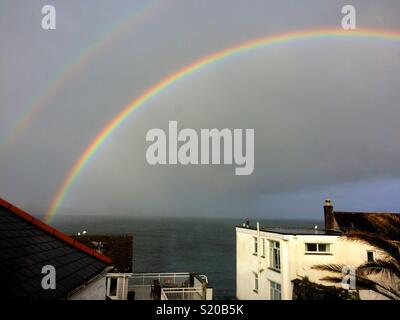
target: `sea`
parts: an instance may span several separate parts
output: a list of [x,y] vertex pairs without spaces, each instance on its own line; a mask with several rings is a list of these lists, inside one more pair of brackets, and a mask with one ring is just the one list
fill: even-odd
[[[85,230],[90,234],[133,234],[133,272],[194,272],[206,275],[209,282],[209,286],[213,287],[215,299],[235,299],[236,265],[236,250],[235,227],[243,224],[244,219],[216,218],[137,217],[94,216],[60,217],[53,223],[56,228],[68,234],[76,234]],[[250,219],[250,224],[255,225],[259,220],[261,227],[298,228],[308,228],[313,229],[315,225],[322,227],[322,222],[308,220]]]

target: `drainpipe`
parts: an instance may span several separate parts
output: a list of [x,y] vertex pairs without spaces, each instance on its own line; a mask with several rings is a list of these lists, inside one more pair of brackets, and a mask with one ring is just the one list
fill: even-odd
[[[261,245],[260,230],[260,225],[258,221],[257,223],[257,244],[258,242],[257,254],[258,272],[258,274],[260,274],[261,266],[260,252],[262,244]],[[260,278],[259,281],[260,283]]]
[[123,281],[122,296],[123,300],[128,300],[126,299],[125,298],[125,274],[123,274]]

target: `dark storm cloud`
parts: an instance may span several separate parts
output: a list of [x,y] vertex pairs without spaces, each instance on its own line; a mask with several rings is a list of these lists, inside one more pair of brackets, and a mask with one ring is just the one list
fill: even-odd
[[[400,43],[383,40],[310,40],[264,48],[229,59],[181,81],[150,101],[117,130],[80,175],[64,203],[63,214],[88,213],[158,215],[189,215],[318,217],[323,196],[331,196],[341,205],[362,209],[385,204],[383,210],[396,210],[398,206],[396,190],[400,168],[399,127]],[[299,1],[253,1],[250,7],[247,1],[171,1],[151,17],[116,37],[75,74],[30,125],[22,138],[0,154],[0,195],[22,205],[46,208],[67,172],[87,145],[110,119],[133,98],[166,75],[200,57],[220,49],[260,36],[299,29],[339,26],[341,2]],[[114,24],[138,7],[137,2],[121,1],[116,4],[106,1],[51,1],[57,9],[58,25],[56,31],[46,32],[40,29],[40,11],[43,1],[1,1],[0,38],[2,42],[0,88],[1,116],[0,120],[2,136],[10,130],[18,117],[58,70]],[[177,120],[180,127],[203,128],[255,128],[255,171],[251,177],[236,177],[233,166],[169,166],[152,167],[145,162],[145,133],[152,128],[167,128],[168,120]],[[398,29],[400,6],[397,1],[355,1],[358,27]],[[392,191],[371,197],[371,193],[383,185]],[[371,200],[367,204],[359,200],[366,197]]]

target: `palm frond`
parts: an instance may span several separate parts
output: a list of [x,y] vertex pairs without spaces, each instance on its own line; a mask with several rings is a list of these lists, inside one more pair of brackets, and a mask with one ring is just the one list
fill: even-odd
[[350,231],[344,234],[345,238],[350,240],[362,242],[363,243],[374,247],[380,251],[384,252],[387,256],[391,257],[396,260],[400,261],[400,250],[399,243],[385,238],[381,234],[377,234],[363,231]]
[[337,284],[341,283],[343,278],[341,277],[327,276],[320,279],[320,280],[332,283]]
[[[344,233],[342,238],[353,241],[357,241],[376,248],[380,254],[380,258],[370,262],[365,262],[356,268],[356,284],[357,290],[371,290],[380,294],[390,299],[400,300],[400,291],[398,287],[395,288],[391,285],[399,286],[400,276],[400,219],[399,215],[389,214],[371,214],[363,217],[363,230],[349,230]],[[325,265],[316,265],[311,268],[315,270],[325,271],[337,274],[337,276],[326,276],[320,280],[326,281],[337,284],[342,282],[343,278],[342,272],[344,264],[327,264]],[[381,281],[371,279],[369,276],[379,275],[378,274],[382,276],[379,280],[383,277],[391,281]]]
[[[370,290],[378,293],[390,299],[395,300],[400,300],[400,293],[396,290],[389,286],[383,285],[378,282],[372,280],[362,276],[358,275],[356,277],[356,290]],[[338,284],[343,281],[343,277],[327,276],[320,279],[320,280],[329,282],[334,284]]]
[[396,280],[396,278],[400,279],[400,267],[398,262],[394,260],[390,259],[386,260],[381,259],[377,259],[371,262],[367,262],[359,266],[357,269],[365,275],[371,275],[380,274],[385,277],[391,280]]
[[345,266],[346,265],[340,264],[324,264],[326,265],[320,264],[322,265],[315,265],[311,267],[311,269],[323,271],[326,271],[336,273],[340,273],[340,274],[344,271],[342,271]]
[[367,216],[366,220],[372,227],[376,229],[375,231],[383,235],[388,239],[396,241],[400,241],[400,219],[398,215],[390,214],[372,214]]

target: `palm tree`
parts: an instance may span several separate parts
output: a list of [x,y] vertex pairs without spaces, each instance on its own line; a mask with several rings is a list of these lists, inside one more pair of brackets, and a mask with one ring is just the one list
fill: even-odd
[[[343,238],[360,242],[374,247],[378,252],[378,258],[364,263],[357,267],[356,272],[356,279],[357,289],[371,290],[393,300],[400,300],[400,215],[392,214],[369,214],[362,217],[362,231],[355,229],[344,231]],[[315,265],[313,269],[332,272],[339,275],[335,276],[328,276],[322,279],[323,280],[334,283],[342,283],[342,272],[344,265],[336,264],[328,264],[326,265]]]

